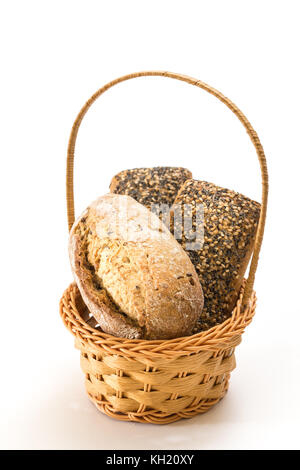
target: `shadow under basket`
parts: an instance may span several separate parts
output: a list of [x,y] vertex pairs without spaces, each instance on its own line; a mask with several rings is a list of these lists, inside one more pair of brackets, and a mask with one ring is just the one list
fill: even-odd
[[204,412],[217,403],[224,397],[229,385],[230,372],[235,368],[235,348],[241,341],[241,336],[246,326],[250,323],[255,312],[256,298],[255,292],[252,293],[248,306],[241,312],[242,293],[231,316],[223,323],[203,332],[187,337],[183,337],[170,340],[130,340],[109,335],[96,328],[96,323],[83,301],[77,287],[74,282],[64,293],[60,303],[60,313],[64,323],[75,337],[75,346],[81,351],[81,367],[85,375],[85,382],[87,393],[97,408],[109,416],[120,420],[159,424],[166,424]]

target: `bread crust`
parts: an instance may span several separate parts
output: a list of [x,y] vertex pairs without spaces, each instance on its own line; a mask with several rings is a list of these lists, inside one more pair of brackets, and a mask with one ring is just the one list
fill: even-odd
[[[168,339],[191,334],[203,307],[203,294],[196,272],[188,256],[160,220],[146,208],[130,197],[112,194],[108,194],[96,200],[75,223],[70,234],[69,252],[72,270],[83,299],[103,331],[121,337],[155,339]],[[98,289],[94,287],[95,280],[93,276],[97,278]]]
[[[200,250],[187,251],[199,277],[203,289],[205,304],[199,325],[200,330],[207,329],[218,323],[222,323],[231,313],[237,300],[246,269],[251,256],[260,214],[260,204],[241,194],[228,189],[217,186],[212,183],[190,179],[185,182],[178,193],[171,211],[174,216],[174,208],[191,206],[193,212],[196,204],[202,205],[204,218],[204,243]],[[186,248],[186,240],[184,236],[182,240],[178,240],[182,247]],[[176,227],[172,226],[172,233]]]
[[113,309],[110,305],[109,301],[104,290],[101,302],[101,296],[96,296],[91,287],[90,277],[83,265],[82,249],[79,236],[75,233],[70,240],[69,250],[71,265],[75,281],[81,293],[82,297],[90,312],[98,322],[104,332],[120,337],[132,339],[138,339],[143,337],[142,329],[139,326],[135,325],[122,315]]
[[137,201],[150,209],[152,205],[159,204],[167,204],[170,208],[173,203],[178,192],[182,184],[188,179],[192,178],[192,174],[188,169],[181,167],[154,167],[152,168],[136,168],[122,171],[113,177],[110,184],[110,192],[118,194],[128,195],[132,197]]

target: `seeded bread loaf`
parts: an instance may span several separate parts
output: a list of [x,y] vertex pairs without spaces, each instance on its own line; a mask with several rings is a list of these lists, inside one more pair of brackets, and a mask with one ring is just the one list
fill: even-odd
[[242,282],[252,251],[260,213],[260,204],[239,193],[219,187],[211,183],[190,179],[185,182],[177,196],[170,213],[174,218],[172,231],[179,233],[182,226],[181,217],[176,216],[176,209],[181,216],[184,207],[185,218],[193,217],[191,232],[183,233],[182,239],[178,240],[185,250],[195,234],[196,222],[195,217],[196,207],[203,209],[202,216],[203,225],[198,227],[198,231],[203,229],[203,238],[202,245],[195,250],[186,250],[196,270],[203,289],[204,299],[204,308],[202,312],[198,328],[204,330],[222,322],[229,317],[236,302]]
[[127,338],[165,339],[189,335],[195,326],[203,307],[203,294],[196,272],[188,256],[156,215],[130,197],[110,193],[97,199],[74,224],[70,234],[69,251],[72,270],[77,284],[84,301],[104,332]]
[[112,180],[110,184],[110,192],[118,194],[128,195],[151,210],[151,204],[168,204],[170,208],[181,186],[187,179],[192,178],[192,173],[187,169],[179,167],[155,167],[153,168],[137,168],[129,170],[125,170],[117,174]]

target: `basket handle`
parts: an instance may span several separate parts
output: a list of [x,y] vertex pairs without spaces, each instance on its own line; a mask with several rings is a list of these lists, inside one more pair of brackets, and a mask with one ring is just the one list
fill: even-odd
[[112,87],[117,84],[130,79],[146,76],[160,76],[180,80],[200,88],[213,95],[226,105],[238,118],[245,128],[256,150],[260,165],[262,182],[262,196],[261,211],[253,250],[253,254],[250,266],[249,273],[245,286],[242,304],[245,306],[248,304],[253,288],[256,270],[258,264],[258,260],[263,238],[266,217],[268,193],[268,176],[266,160],[263,148],[255,131],[250,123],[245,116],[234,103],[218,91],[201,81],[184,75],[165,71],[144,71],[123,76],[112,81],[105,85],[96,92],[91,97],[85,104],[80,111],[73,125],[69,139],[67,155],[66,190],[68,222],[70,231],[75,219],[74,208],[73,167],[74,169],[74,153],[77,136],[80,125],[86,113],[90,107],[99,96]]

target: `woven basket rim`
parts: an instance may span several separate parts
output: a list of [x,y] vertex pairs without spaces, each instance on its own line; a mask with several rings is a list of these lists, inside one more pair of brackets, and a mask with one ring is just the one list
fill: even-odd
[[237,303],[230,317],[224,322],[215,326],[210,329],[193,335],[166,340],[129,339],[117,337],[103,332],[90,326],[81,316],[76,305],[76,299],[80,294],[77,285],[73,282],[65,291],[60,302],[60,313],[64,323],[79,342],[88,343],[91,349],[105,349],[107,353],[120,354],[124,356],[148,355],[160,357],[163,355],[179,356],[180,355],[187,355],[204,350],[219,350],[224,348],[233,347],[240,343],[240,336],[246,327],[251,322],[255,312],[256,302],[256,293],[253,291],[248,305],[243,312],[241,307],[243,291],[245,280],[244,280]]

